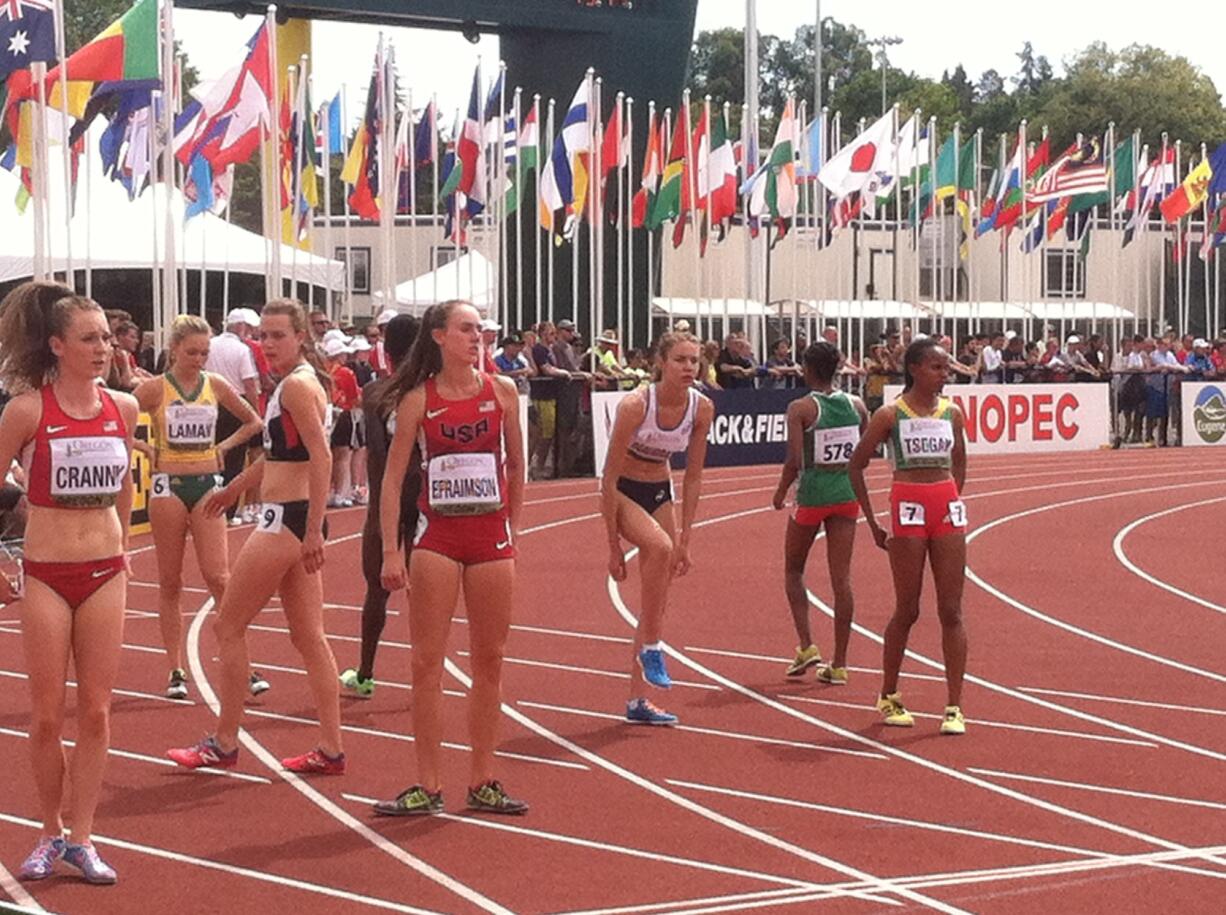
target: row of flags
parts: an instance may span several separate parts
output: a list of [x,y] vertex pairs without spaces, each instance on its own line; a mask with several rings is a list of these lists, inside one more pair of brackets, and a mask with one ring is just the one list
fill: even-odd
[[[595,221],[593,200],[607,201],[599,218],[621,220],[620,207],[611,205],[610,176],[631,164],[627,111],[620,96],[598,131],[599,99],[590,75],[581,82],[551,137],[542,137],[539,99],[524,113],[508,104],[505,69],[485,89],[479,69],[473,76],[467,109],[444,141],[433,101],[418,113],[397,111],[393,49],[379,46],[360,123],[348,143],[339,95],[314,108],[307,78],[275,73],[272,28],[264,21],[246,44],[242,60],[196,97],[165,99],[159,64],[159,0],[140,0],[107,29],[36,81],[34,63],[55,64],[55,0],[5,0],[0,5],[0,79],[4,80],[2,116],[15,141],[0,163],[20,171],[27,190],[34,161],[31,122],[40,93],[50,108],[66,110],[73,126],[64,141],[77,152],[87,126],[105,109],[113,112],[99,142],[104,173],[136,195],[156,177],[161,106],[174,104],[173,151],[183,170],[188,215],[223,209],[231,193],[233,170],[274,136],[280,150],[279,201],[295,239],[305,237],[319,204],[319,180],[328,176],[324,154],[342,157],[349,209],[363,219],[378,220],[385,181],[398,211],[415,211],[418,172],[439,166],[438,200],[450,235],[463,245],[467,226],[496,200],[505,217],[518,212],[528,176],[536,173],[536,219],[542,229],[569,240],[582,220]],[[981,153],[976,137],[962,141],[956,130],[938,148],[915,116],[900,124],[894,110],[841,144],[838,123],[819,117],[804,126],[791,98],[784,105],[770,149],[760,157],[753,136],[733,140],[726,106],[692,105],[687,95],[675,112],[649,112],[644,159],[629,210],[631,227],[655,231],[671,221],[674,246],[692,225],[704,254],[711,236],[721,241],[742,205],[752,234],[772,228],[776,240],[786,235],[797,215],[805,183],[816,181],[827,193],[826,232],[834,232],[906,188],[910,201],[908,219],[918,226],[951,203],[960,223],[964,256],[970,239],[998,230],[1004,239],[1017,228],[1027,252],[1062,229],[1070,240],[1086,239],[1089,210],[1106,205],[1125,224],[1125,246],[1157,207],[1167,224],[1209,207],[1201,255],[1206,256],[1226,238],[1226,144],[1201,158],[1182,181],[1177,181],[1176,151],[1165,145],[1152,162],[1135,138],[1089,137],[1054,155],[1046,136],[1035,145],[1018,136],[978,199]],[[387,160],[394,174],[381,174]]]

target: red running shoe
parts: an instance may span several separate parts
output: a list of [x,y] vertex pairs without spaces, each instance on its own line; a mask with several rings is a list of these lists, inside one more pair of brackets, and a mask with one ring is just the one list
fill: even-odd
[[346,759],[343,753],[335,757],[328,756],[322,749],[316,748],[303,755],[284,759],[281,761],[283,768],[289,771],[304,775],[341,775],[345,774]]
[[191,769],[206,767],[225,769],[234,767],[238,760],[238,747],[228,753],[222,750],[214,736],[209,736],[193,747],[170,749],[166,755],[180,766]]

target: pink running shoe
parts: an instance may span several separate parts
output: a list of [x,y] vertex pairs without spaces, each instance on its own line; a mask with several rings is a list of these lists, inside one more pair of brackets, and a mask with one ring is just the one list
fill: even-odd
[[282,764],[283,768],[289,771],[304,775],[344,775],[346,766],[346,759],[343,753],[335,757],[328,756],[322,749],[316,748],[300,756],[283,759]]
[[208,736],[193,747],[170,749],[166,755],[180,766],[191,769],[206,767],[224,769],[233,768],[238,762],[238,747],[228,753],[222,750],[214,736]]

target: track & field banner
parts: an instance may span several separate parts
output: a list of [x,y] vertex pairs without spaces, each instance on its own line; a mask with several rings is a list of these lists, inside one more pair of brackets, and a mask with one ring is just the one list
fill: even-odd
[[1209,446],[1226,446],[1226,384],[1219,382],[1183,382],[1181,386],[1182,436],[1182,445],[1198,447]]
[[[944,391],[961,409],[965,417],[968,453],[975,454],[1083,451],[1107,447],[1110,440],[1110,409],[1108,384],[1067,384],[949,385]],[[890,403],[902,393],[901,385],[887,385],[884,390],[885,402]]]

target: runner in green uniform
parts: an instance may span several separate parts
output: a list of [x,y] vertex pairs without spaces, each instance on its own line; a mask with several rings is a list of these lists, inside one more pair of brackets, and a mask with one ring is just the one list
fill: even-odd
[[835,623],[835,648],[831,663],[817,669],[818,681],[840,686],[847,683],[846,654],[854,609],[850,569],[857,520],[860,512],[847,472],[847,464],[868,421],[868,412],[860,398],[834,389],[834,379],[842,358],[836,346],[821,340],[807,348],[803,356],[805,379],[811,394],[792,402],[787,410],[788,454],[773,501],[776,510],[783,508],[789,488],[799,475],[795,514],[789,519],[785,541],[785,589],[799,641],[795,658],[786,671],[787,676],[799,676],[823,660],[811,636],[804,570],[812,544],[824,524],[827,542],[827,559],[834,599]]

